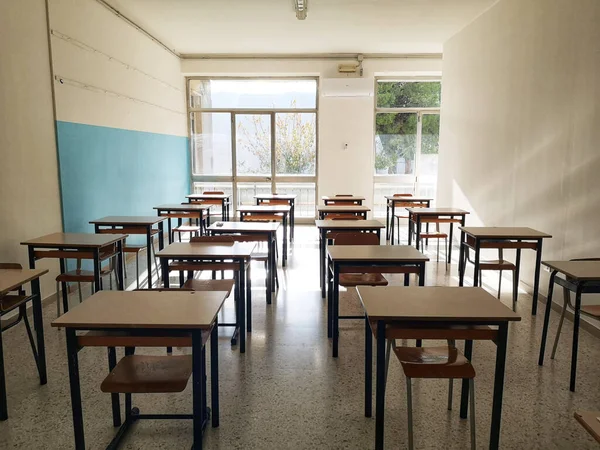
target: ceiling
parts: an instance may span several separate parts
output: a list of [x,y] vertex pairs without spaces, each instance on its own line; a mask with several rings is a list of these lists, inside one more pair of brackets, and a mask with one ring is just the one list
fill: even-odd
[[496,0],[309,0],[307,20],[297,20],[292,0],[105,0],[113,7],[181,54],[279,54],[334,53],[441,53],[444,41],[453,35],[496,2]]

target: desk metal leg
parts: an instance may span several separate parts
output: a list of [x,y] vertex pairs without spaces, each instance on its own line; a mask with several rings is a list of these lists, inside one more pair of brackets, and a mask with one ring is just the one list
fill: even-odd
[[239,295],[238,308],[240,314],[239,317],[240,353],[245,353],[246,346],[245,311],[246,288],[245,277],[245,266],[246,262],[242,259],[240,262],[239,273]]
[[246,304],[246,310],[247,328],[247,332],[251,333],[252,329],[252,299],[251,276],[251,263],[249,260],[247,265],[246,280],[247,285]]
[[[575,392],[576,376],[578,349],[579,326],[580,322],[581,302],[581,297],[583,288],[581,284],[578,284],[576,292],[573,331],[572,354],[571,364],[570,387],[570,392]],[[548,301],[547,309],[551,307],[551,305]]]
[[170,245],[173,241],[172,230],[172,225],[171,220],[172,220],[169,216],[166,221],[167,221],[168,237],[168,242]]
[[540,239],[537,244],[536,255],[536,264],[535,268],[533,293],[532,304],[532,315],[537,315],[537,307],[539,290],[540,272],[541,268],[542,248],[542,240]]
[[547,298],[546,308],[544,317],[544,321],[538,362],[538,365],[543,365],[545,353],[545,348],[547,337],[548,329],[552,300],[554,284],[557,271],[553,271],[550,277]]
[[218,320],[215,320],[210,339],[211,343],[210,353],[211,357],[211,398],[212,420],[212,427],[219,427],[219,382],[218,359]]
[[449,235],[448,250],[447,259],[447,263],[450,264],[452,263],[451,255],[452,255],[453,235],[453,229],[454,225],[451,221],[450,226]]
[[0,421],[4,421],[8,419],[7,394],[6,388],[5,371],[4,366],[3,351],[2,334],[0,331]]
[[169,271],[168,262],[168,258],[160,258],[160,262],[162,271],[163,286],[166,288],[170,288]]
[[93,265],[95,284],[95,292],[99,292],[101,288],[101,281],[100,268],[101,262],[99,256],[99,252],[101,251],[97,248],[95,248],[93,252]]
[[75,445],[76,450],[85,450],[84,428],[79,374],[78,361],[78,347],[76,333],[74,329],[66,328],[67,351],[71,399]]
[[420,249],[421,241],[421,220],[420,216],[417,216],[416,221],[416,234],[415,238],[416,248],[418,250]]
[[205,382],[205,367],[203,357],[202,335],[200,330],[196,330],[192,332],[192,351],[193,403],[193,449],[202,449],[203,431],[203,426],[204,406],[205,400],[203,394],[204,390],[203,385]]
[[33,312],[34,328],[36,332],[37,364],[41,385],[45,385],[47,382],[46,357],[45,352],[45,346],[43,324],[42,301],[41,296],[39,279],[34,279],[31,283],[33,296],[34,294],[33,305]]
[[[466,419],[468,414],[469,384],[469,379],[463,379],[462,381],[461,394],[460,418]],[[465,342],[464,356],[470,361],[472,357],[473,341],[469,340]]]
[[377,450],[384,450],[384,424],[385,402],[385,355],[386,351],[385,326],[385,322],[380,320],[377,324],[376,353],[376,425],[375,448]]
[[288,241],[288,218],[287,214],[284,214],[283,219],[283,250],[282,267],[286,267],[287,263]]
[[[394,224],[395,208],[395,204],[396,203],[392,202],[390,216],[390,226],[389,233],[390,241],[393,245],[394,240],[395,230]],[[398,230],[398,233],[400,233],[400,230]]]
[[391,225],[390,222],[390,210],[389,199],[386,205],[386,240],[390,240]]
[[333,356],[334,358],[338,357],[339,347],[339,268],[336,263],[332,263],[333,273],[333,293],[332,298],[333,302],[332,308],[333,312],[332,319],[333,349]]
[[497,346],[496,365],[494,381],[493,400],[489,450],[497,450],[499,446],[501,427],[501,420],[503,396],[504,380],[507,346],[508,323],[506,322],[499,325],[497,341]]
[[365,417],[372,417],[372,330],[367,316],[365,316],[365,394]]
[[152,252],[152,246],[151,226],[146,227],[146,237],[147,257],[147,261],[148,283],[148,288],[153,288],[152,277],[152,265],[153,267],[152,261],[153,257]]
[[291,206],[290,215],[290,223],[291,227],[290,234],[291,241],[294,241],[295,221],[295,203],[292,199],[290,206]]
[[[113,419],[113,427],[120,427],[122,423],[121,418],[119,393],[111,393],[111,399]],[[111,371],[115,368],[117,364],[116,353],[116,347],[109,347],[107,350],[108,355],[109,371]]]
[[327,269],[326,273],[327,287],[327,332],[328,338],[332,338],[333,336],[333,277],[330,259],[328,257],[327,262]]
[[515,297],[518,301],[518,289],[520,277],[521,253],[521,248],[517,249],[516,250],[515,270],[514,277],[515,277],[516,291]]
[[271,286],[271,291],[275,293],[277,284],[276,285],[277,267],[277,250],[276,246],[277,244],[276,235],[275,231],[272,236],[271,243],[270,251],[271,259],[271,268],[270,272]]
[[320,231],[319,247],[320,257],[320,280],[321,292],[322,298],[325,298],[326,293],[325,278],[326,280],[325,273],[325,258],[326,236],[326,231],[323,227]]
[[465,237],[465,232],[461,231],[460,245],[459,250],[459,287],[464,287],[464,277],[466,265],[466,253],[468,250],[466,246]]
[[[62,282],[60,283],[61,287],[61,293],[63,304],[63,313],[64,313],[68,312],[69,308],[68,295],[68,286],[66,282]],[[62,274],[66,273],[66,264],[64,259],[60,257],[59,261],[60,273]]]
[[121,240],[117,242],[117,274],[116,278],[117,284],[117,289],[122,291],[125,290],[124,273],[124,264],[125,264],[123,248],[124,246],[124,242],[125,241]]
[[480,243],[481,243],[479,239],[475,239],[475,246],[474,267],[474,276],[473,287],[477,287],[479,286],[480,264]]

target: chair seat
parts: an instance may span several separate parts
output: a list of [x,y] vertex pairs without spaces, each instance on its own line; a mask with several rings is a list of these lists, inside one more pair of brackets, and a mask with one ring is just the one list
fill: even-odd
[[583,313],[591,316],[600,318],[600,305],[584,305],[586,306],[581,306],[581,312]]
[[516,266],[509,261],[503,260],[485,260],[480,262],[480,270],[516,270]]
[[204,262],[206,263],[198,262],[174,262],[169,264],[169,269],[176,271],[199,271],[203,270],[228,271],[235,271],[239,269],[239,263],[227,262],[218,263],[216,262]]
[[444,239],[448,238],[448,234],[444,233],[436,232],[432,232],[430,233],[421,233],[420,236],[421,239]]
[[177,227],[173,228],[172,232],[199,232],[200,230],[200,226],[190,225],[182,225]]
[[163,356],[132,355],[123,357],[101,384],[101,391],[108,393],[159,393],[182,392],[186,387],[192,372],[192,355]]
[[385,277],[378,273],[355,273],[351,274],[340,274],[339,279],[339,285],[344,287],[367,286],[387,286],[388,282]]
[[146,246],[144,245],[125,245],[123,249],[124,253],[139,253],[146,249]]
[[230,294],[235,284],[233,280],[202,280],[192,279],[186,281],[183,287],[186,289],[191,289],[195,291],[222,291],[227,292]]
[[[93,271],[83,270],[72,270],[59,275],[55,278],[57,282],[94,282],[95,280]],[[106,275],[112,272],[112,268],[106,267],[101,269],[100,274],[102,276]]]
[[0,298],[0,312],[3,313],[8,312],[16,308],[25,303],[33,297],[25,295],[6,295],[1,297]]
[[328,213],[330,214],[325,214],[324,219],[327,220],[364,220],[364,217],[362,216],[349,213]]
[[284,218],[283,217],[282,215],[272,214],[254,214],[250,215],[245,215],[243,221],[252,222],[267,222],[280,221]]
[[434,378],[449,379],[457,378],[470,379],[475,377],[475,370],[469,361],[455,347],[395,347],[394,352],[401,364],[403,370],[406,377],[413,378]]

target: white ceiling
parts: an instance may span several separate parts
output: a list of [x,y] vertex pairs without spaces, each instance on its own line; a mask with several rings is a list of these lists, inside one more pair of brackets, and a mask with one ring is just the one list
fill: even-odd
[[301,21],[296,19],[292,0],[106,0],[115,8],[181,54],[216,54],[369,53],[441,53],[445,41],[497,1],[495,0],[308,0],[308,19]]

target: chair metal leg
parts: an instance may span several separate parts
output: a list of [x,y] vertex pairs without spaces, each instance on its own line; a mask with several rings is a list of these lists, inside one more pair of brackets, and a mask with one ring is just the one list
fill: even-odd
[[60,297],[59,293],[60,283],[58,282],[56,282],[56,310],[57,314],[56,316],[57,318],[60,317]]
[[406,380],[407,386],[406,384],[407,392],[407,407],[408,429],[408,446],[409,450],[414,450],[413,433],[412,398],[412,383],[411,378],[407,377]]
[[499,270],[499,278],[498,291],[497,298],[500,299],[501,295],[502,276],[503,271],[501,270]]
[[[563,308],[559,322],[557,333],[555,339],[551,356],[551,359],[554,359],[558,344],[563,324],[567,309],[568,304],[570,299],[570,294],[567,288],[563,288],[563,293],[564,301]],[[547,305],[547,307],[551,307],[551,305]]]
[[474,378],[469,379],[470,401],[470,421],[471,443],[471,450],[476,450],[476,440],[475,407],[475,397],[474,382]]
[[387,380],[389,368],[390,357],[392,349],[392,346],[395,345],[395,339],[389,339],[387,342],[386,356],[385,365],[385,380],[387,385]]

